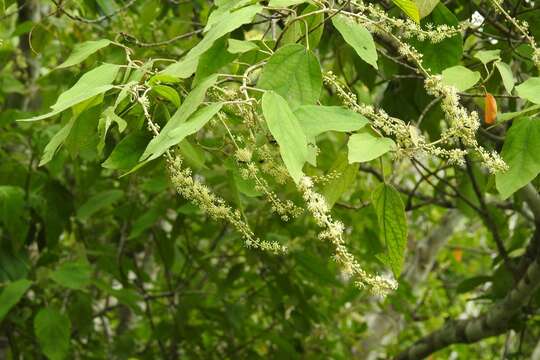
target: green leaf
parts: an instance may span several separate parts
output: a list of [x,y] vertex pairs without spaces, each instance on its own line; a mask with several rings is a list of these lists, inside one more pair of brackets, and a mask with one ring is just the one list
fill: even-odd
[[540,109],[540,105],[534,105],[519,111],[499,114],[497,117],[497,122],[503,122],[511,120],[520,117],[522,117],[532,112],[538,112]]
[[138,131],[130,134],[121,140],[114,149],[108,158],[101,164],[104,168],[116,170],[128,170],[136,166],[150,139],[147,131]]
[[470,70],[463,66],[459,65],[445,69],[442,73],[443,78],[443,82],[447,85],[454,86],[460,91],[464,91],[469,89],[475,85],[479,81],[481,76],[479,72]]
[[343,38],[355,51],[361,59],[375,68],[378,69],[377,61],[378,57],[374,40],[370,32],[362,25],[342,15],[337,15],[332,18],[332,22],[335,28],[339,31]]
[[229,16],[233,12],[237,10],[253,3],[253,0],[217,0],[214,4],[218,7],[212,11],[209,15],[204,29],[204,33],[206,33],[214,26],[225,18]]
[[177,107],[179,107],[181,102],[180,97],[177,91],[173,88],[169,86],[165,85],[152,85],[152,90],[162,97],[168,100],[172,103]]
[[146,211],[133,222],[132,228],[130,233],[127,239],[134,239],[141,235],[144,231],[153,226],[159,219],[159,218],[163,216],[165,209],[162,204],[158,203],[157,206],[153,207],[149,210]]
[[61,360],[66,358],[69,352],[70,342],[71,324],[68,317],[57,309],[49,307],[40,310],[34,319],[34,331],[43,354],[52,360]]
[[440,0],[414,0],[415,4],[416,4],[419,11],[419,15],[421,19],[429,15],[439,3]]
[[[222,103],[214,103],[200,109],[196,112],[185,122],[179,124],[174,128],[170,128],[168,132],[163,136],[156,137],[151,141],[140,160],[145,160],[145,154],[151,149],[151,153],[148,158],[148,160],[153,160],[160,156],[171,147],[180,143],[186,137],[197,132],[222,109]],[[154,142],[157,138],[159,141]]]
[[402,9],[404,13],[408,15],[411,19],[417,23],[420,23],[420,13],[418,8],[416,4],[411,0],[392,0],[394,4],[395,4],[400,8]]
[[58,98],[55,104],[51,106],[52,111],[46,114],[31,118],[18,120],[19,121],[35,121],[45,119],[55,115],[97,95],[104,93],[114,87],[112,84],[115,79],[120,67],[119,65],[109,64],[104,64],[86,73],[79,79],[75,85],[61,94]]
[[295,5],[301,4],[305,2],[308,2],[308,0],[270,0],[269,5],[271,7],[284,8]]
[[246,24],[251,23],[256,14],[260,12],[263,8],[260,4],[255,4],[233,11],[229,11],[225,14],[219,17],[219,21],[212,26],[201,41],[189,51],[184,59],[166,68],[162,73],[173,75],[182,78],[186,78],[192,75],[197,68],[200,56],[210,49],[216,40]]
[[125,130],[127,126],[127,122],[116,114],[114,106],[108,106],[102,113],[99,119],[98,124],[98,132],[99,142],[97,148],[100,155],[105,147],[105,142],[108,131],[110,127],[113,123],[117,124],[119,132],[121,133]]
[[364,131],[351,136],[348,143],[348,157],[349,163],[356,163],[367,162],[376,159],[395,148],[395,144],[393,140],[388,138],[380,137],[374,135],[370,132]]
[[[463,39],[460,33],[454,36],[443,40],[437,43],[432,43],[427,39],[421,42],[416,40],[411,42],[423,56],[422,62],[424,67],[431,70],[434,73],[440,73],[445,69],[452,66],[459,65],[463,54]],[[459,21],[456,17],[443,3],[439,3],[431,14],[423,20],[423,23],[430,23],[434,25],[440,25],[459,26]]]
[[179,81],[181,80],[176,77],[169,75],[161,73],[160,73],[151,77],[148,81],[149,85],[154,85],[162,83],[166,83],[175,84],[181,82]]
[[387,265],[390,266],[396,278],[398,278],[402,271],[407,243],[407,224],[405,211],[403,202],[398,191],[391,186],[386,184],[381,184],[373,193],[372,199],[377,215],[380,231],[380,237],[386,246],[386,252],[378,257]]
[[503,81],[503,84],[506,90],[510,95],[515,85],[515,80],[511,69],[509,65],[503,62],[499,61],[498,60],[495,64],[500,74]]
[[[318,46],[324,30],[324,13],[312,13],[318,11],[320,7],[313,5],[309,5],[304,8],[300,15],[304,17],[300,21],[295,21],[293,17],[291,17],[285,29],[285,32],[282,37],[281,43],[285,44],[298,43],[303,45],[312,50]],[[306,30],[308,35],[306,40]]]
[[296,109],[294,113],[304,132],[308,138],[313,138],[327,131],[333,131],[348,132],[358,130],[370,122],[363,116],[359,114],[342,107],[334,106],[304,105]]
[[0,295],[0,323],[7,314],[20,300],[28,289],[32,284],[32,282],[26,279],[21,279],[14,282],[11,282],[6,285]]
[[49,275],[52,280],[65,287],[72,289],[78,290],[82,289],[87,286],[90,282],[92,269],[89,264],[81,262],[66,262],[61,265],[54,271]]
[[338,158],[330,168],[329,173],[336,172],[338,177],[334,177],[323,187],[322,193],[325,198],[327,203],[330,208],[340,199],[342,195],[348,191],[350,191],[356,179],[358,172],[358,164],[349,164],[346,155],[342,153],[340,153]]
[[46,164],[51,161],[58,149],[62,146],[69,135],[74,124],[76,119],[72,119],[65,125],[54,135],[46,146],[39,164],[40,167]]
[[97,151],[99,143],[99,138],[97,128],[101,111],[101,107],[92,107],[77,117],[65,142],[65,146],[72,158],[80,157],[86,160],[94,160],[97,156]]
[[501,155],[509,167],[508,171],[496,174],[496,186],[502,198],[506,199],[515,192],[529,183],[540,173],[540,119],[522,118],[515,121],[507,133]]
[[278,94],[272,91],[268,91],[263,95],[262,102],[262,109],[268,128],[279,145],[281,156],[293,180],[298,183],[303,174],[302,169],[307,157],[307,140],[297,119],[285,99]]
[[[305,105],[300,107],[294,112],[301,126],[309,144],[316,145],[316,136],[328,131],[336,131],[345,132],[357,130],[365,126],[369,122],[363,116],[341,107],[310,105]],[[307,161],[314,166],[316,166],[317,151],[315,146],[308,146],[308,157]]]
[[169,137],[169,132],[176,128],[186,121],[197,109],[204,99],[208,89],[216,83],[218,76],[216,75],[212,75],[199,83],[189,94],[179,108],[163,128],[158,136],[157,136],[151,140],[140,159],[141,162],[150,159],[154,159],[160,156],[168,150],[172,146],[176,145],[173,139]]
[[234,54],[244,53],[250,51],[259,49],[259,47],[254,42],[241,40],[232,39],[228,39],[228,52]]
[[225,66],[231,63],[231,62],[238,56],[227,51],[227,37],[225,36],[216,41],[209,50],[204,53],[200,58],[196,71],[195,77],[193,81],[192,86],[196,85],[209,76],[218,72]]
[[81,43],[75,45],[73,50],[68,59],[61,64],[57,67],[58,69],[63,68],[69,67],[80,63],[93,54],[99,50],[110,45],[112,41],[105,39],[94,41],[88,41]]
[[536,104],[540,104],[540,77],[532,77],[516,87],[516,89],[518,96],[531,102]]
[[77,210],[77,217],[82,220],[84,220],[88,218],[95,213],[106,207],[110,206],[123,197],[124,193],[120,190],[107,190],[103,191],[92,197]]
[[301,105],[310,104],[314,104],[319,98],[322,86],[322,76],[319,62],[313,53],[300,44],[290,44],[281,48],[275,52],[264,67],[258,82],[258,87],[262,89],[271,90],[275,92],[285,99],[293,109]]
[[28,227],[28,213],[26,208],[25,193],[24,189],[18,186],[0,185],[0,223],[10,236],[12,239],[12,248],[15,250],[22,246],[26,238]]
[[495,49],[497,50],[485,50],[479,51],[473,56],[482,62],[485,65],[491,62],[496,60],[500,60],[500,54],[501,50],[499,49]]

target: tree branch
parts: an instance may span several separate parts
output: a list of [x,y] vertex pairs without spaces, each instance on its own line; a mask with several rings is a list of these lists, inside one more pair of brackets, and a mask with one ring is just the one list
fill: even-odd
[[[421,359],[452,344],[463,343],[473,343],[489,337],[495,336],[503,333],[510,329],[512,325],[511,321],[522,309],[527,303],[532,295],[540,286],[540,257],[537,256],[533,262],[529,265],[524,275],[518,283],[516,287],[509,292],[504,299],[494,305],[481,316],[465,320],[454,320],[450,321],[441,328],[435,331],[417,342],[397,356],[395,360]],[[534,236],[538,238],[538,231]]]

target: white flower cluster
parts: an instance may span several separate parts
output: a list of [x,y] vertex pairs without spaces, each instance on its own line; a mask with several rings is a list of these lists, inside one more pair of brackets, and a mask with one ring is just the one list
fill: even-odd
[[[428,94],[437,97],[442,97],[442,109],[450,125],[451,126],[442,133],[441,138],[444,143],[449,143],[453,140],[460,140],[465,147],[473,149],[480,157],[485,167],[492,173],[503,172],[509,168],[496,151],[489,152],[478,144],[475,134],[480,126],[480,120],[476,111],[468,112],[460,103],[460,99],[457,88],[444,84],[440,75],[433,75],[425,79],[425,87]],[[452,156],[450,160],[463,166],[464,162],[463,156],[467,153],[461,151]]]
[[267,200],[271,205],[272,211],[280,215],[281,219],[286,222],[293,218],[300,216],[303,212],[303,210],[295,205],[291,200],[282,201],[275,192],[271,191],[267,181],[259,174],[259,170],[253,161],[251,161],[252,152],[246,148],[241,148],[236,151],[235,156],[241,166],[246,166],[241,170],[241,174],[244,179],[251,179],[255,181],[255,189],[265,195]]
[[429,76],[424,83],[428,93],[433,96],[442,98],[442,108],[450,124],[449,128],[443,131],[440,139],[430,143],[421,135],[419,130],[412,125],[406,124],[403,120],[389,116],[384,110],[376,110],[372,105],[358,104],[356,95],[346,90],[338,81],[334,74],[330,72],[324,75],[323,81],[334,88],[338,96],[347,107],[371,120],[372,127],[386,135],[394,138],[398,146],[396,157],[411,157],[419,153],[426,154],[446,159],[451,163],[461,166],[465,164],[465,157],[469,151],[459,148],[442,148],[437,144],[452,145],[460,140],[466,147],[474,150],[480,157],[485,167],[492,173],[507,171],[507,165],[496,152],[489,152],[477,143],[475,134],[481,124],[476,112],[469,112],[459,103],[460,99],[456,88],[443,84],[441,76]]
[[225,202],[225,201],[214,194],[204,185],[193,179],[190,168],[182,168],[182,161],[180,157],[176,157],[168,160],[168,166],[172,183],[179,194],[193,203],[215,220],[225,220],[230,224],[241,234],[245,241],[245,246],[275,253],[285,253],[287,248],[275,242],[263,241],[257,238],[246,223],[241,218],[241,213],[237,210],[232,210]]
[[346,275],[355,279],[355,283],[358,287],[367,289],[374,294],[384,296],[398,287],[397,282],[392,279],[388,279],[380,276],[367,273],[359,264],[352,254],[348,251],[343,238],[344,227],[343,223],[332,219],[328,206],[324,197],[313,189],[313,182],[310,177],[304,176],[299,181],[298,188],[307,204],[307,208],[313,216],[317,225],[323,229],[319,234],[320,239],[328,240],[334,247],[334,259],[339,264]]
[[[424,30],[420,25],[408,18],[403,19],[390,16],[381,8],[373,4],[364,4],[363,1],[352,1],[351,3],[355,8],[359,12],[367,15],[370,19],[374,19],[373,26],[373,30],[388,33],[395,33],[405,39],[415,38],[421,41],[429,41],[432,43],[438,43],[444,40],[462,32],[470,26],[468,23],[463,23],[458,26],[440,25],[436,26],[430,23],[426,24]],[[352,15],[358,18],[358,14],[351,14],[347,13],[347,15]],[[365,24],[369,27],[369,21]],[[364,19],[358,19],[362,21]]]

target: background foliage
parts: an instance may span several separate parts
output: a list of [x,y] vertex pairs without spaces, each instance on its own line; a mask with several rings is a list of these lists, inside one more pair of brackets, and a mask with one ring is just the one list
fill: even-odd
[[0,359],[330,358],[334,359],[423,358],[437,351],[433,358],[540,358],[540,231],[540,197],[536,189],[540,170],[540,96],[539,5],[532,1],[432,0],[359,1],[245,0],[195,1],[172,0],[2,0],[0,10]]

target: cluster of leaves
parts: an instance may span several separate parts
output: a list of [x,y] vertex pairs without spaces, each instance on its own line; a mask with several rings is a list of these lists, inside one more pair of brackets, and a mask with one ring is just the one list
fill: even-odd
[[[90,0],[82,2],[2,1],[0,27],[2,42],[0,77],[0,357],[13,358],[192,358],[350,358],[417,354],[414,342],[445,323],[446,318],[486,312],[503,304],[518,282],[526,278],[529,294],[512,311],[514,322],[488,324],[474,341],[511,330],[506,339],[494,338],[472,346],[452,346],[443,356],[492,359],[506,341],[505,355],[519,357],[538,352],[540,295],[534,269],[539,250],[540,201],[535,189],[540,167],[540,81],[534,55],[540,34],[539,7],[531,2],[402,0],[372,2],[301,0],[138,1]],[[509,170],[490,173],[479,156],[460,141],[448,142],[445,133],[452,128],[443,97],[433,97],[425,83],[434,78],[460,96],[461,105],[471,112],[484,110],[484,121],[476,136],[481,147],[501,154]],[[436,155],[426,144],[463,152],[462,164]],[[441,346],[433,340],[423,356],[456,342],[470,342],[469,334]],[[286,249],[284,254],[265,250]]]

